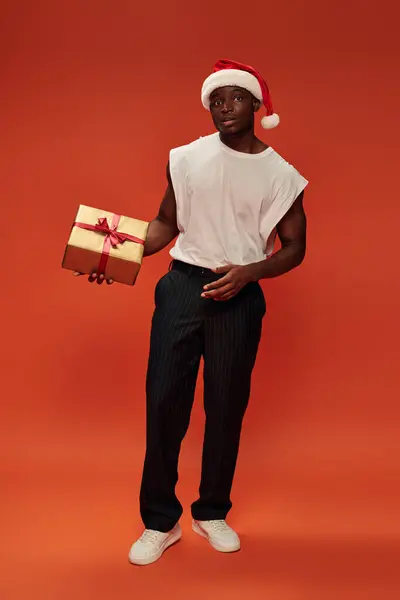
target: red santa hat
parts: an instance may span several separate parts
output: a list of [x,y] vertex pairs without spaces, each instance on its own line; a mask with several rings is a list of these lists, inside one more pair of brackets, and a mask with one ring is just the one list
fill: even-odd
[[232,86],[237,86],[247,90],[258,100],[265,106],[267,114],[261,121],[262,128],[269,129],[276,127],[280,121],[279,117],[273,110],[269,89],[266,82],[258,72],[250,66],[245,65],[238,62],[222,59],[217,62],[214,67],[214,71],[204,82],[202,87],[201,96],[203,106],[210,111],[210,96],[213,91],[221,87]]

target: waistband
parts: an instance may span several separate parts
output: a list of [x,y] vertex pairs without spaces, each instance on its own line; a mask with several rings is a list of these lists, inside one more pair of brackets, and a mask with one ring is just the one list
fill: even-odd
[[195,276],[208,278],[212,278],[216,279],[221,277],[221,275],[214,272],[210,269],[201,267],[196,265],[193,265],[174,259],[170,264],[169,270],[178,270],[190,276]]

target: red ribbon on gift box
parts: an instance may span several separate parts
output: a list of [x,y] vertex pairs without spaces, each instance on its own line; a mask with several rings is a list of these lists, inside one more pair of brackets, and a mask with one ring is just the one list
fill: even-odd
[[82,228],[87,230],[105,234],[104,243],[97,272],[97,275],[104,274],[111,248],[123,243],[128,240],[144,246],[144,240],[129,234],[117,231],[118,226],[121,218],[121,215],[114,214],[112,220],[111,227],[105,217],[99,218],[97,224],[94,225],[80,222],[74,222],[74,226]]

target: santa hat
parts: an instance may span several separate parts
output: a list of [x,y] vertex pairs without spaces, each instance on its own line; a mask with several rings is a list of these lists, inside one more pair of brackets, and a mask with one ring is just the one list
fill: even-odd
[[232,86],[237,86],[247,90],[259,101],[265,106],[267,115],[261,119],[262,128],[269,129],[276,127],[280,121],[279,116],[273,112],[271,97],[267,84],[260,74],[250,66],[245,65],[238,62],[222,59],[217,62],[214,67],[214,71],[204,82],[202,87],[201,96],[203,106],[210,111],[210,96],[213,91],[221,87]]

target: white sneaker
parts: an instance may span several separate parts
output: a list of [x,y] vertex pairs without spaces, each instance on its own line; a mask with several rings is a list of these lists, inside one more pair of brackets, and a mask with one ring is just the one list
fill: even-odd
[[153,563],[159,559],[167,548],[178,541],[182,537],[182,533],[179,522],[172,530],[166,533],[150,529],[146,529],[142,535],[131,547],[128,558],[131,563],[138,565],[145,565]]
[[199,521],[193,520],[192,525],[193,531],[206,538],[214,549],[221,552],[234,552],[240,550],[240,540],[238,535],[232,528],[228,526],[225,520],[217,520]]

